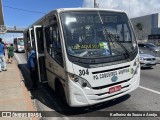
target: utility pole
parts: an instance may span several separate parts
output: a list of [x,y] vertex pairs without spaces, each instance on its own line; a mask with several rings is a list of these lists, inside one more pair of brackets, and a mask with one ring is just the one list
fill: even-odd
[[96,8],[96,0],[94,0],[94,8]]
[[130,0],[129,1],[129,18],[131,17],[130,13],[131,15],[130,10]]
[[0,0],[0,25],[4,25],[4,21],[3,12],[2,0]]
[[94,8],[98,8],[99,6],[96,2],[96,0],[94,0]]
[[2,33],[3,37],[3,42],[6,43],[5,36],[6,31],[7,33],[7,29],[5,25],[4,26],[4,22],[3,9],[2,0],[0,0],[0,36]]

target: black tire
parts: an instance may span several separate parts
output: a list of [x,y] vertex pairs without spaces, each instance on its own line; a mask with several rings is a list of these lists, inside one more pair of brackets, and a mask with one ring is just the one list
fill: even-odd
[[64,104],[65,102],[66,104],[66,98],[65,94],[64,89],[61,82],[58,80],[57,79],[55,86],[55,90],[56,96],[60,98]]
[[16,53],[18,53],[18,49],[17,48]]

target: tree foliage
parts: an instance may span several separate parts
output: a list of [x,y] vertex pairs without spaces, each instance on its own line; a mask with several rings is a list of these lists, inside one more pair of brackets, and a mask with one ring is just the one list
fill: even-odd
[[137,29],[141,31],[143,31],[143,24],[142,23],[138,23],[135,25],[136,29]]

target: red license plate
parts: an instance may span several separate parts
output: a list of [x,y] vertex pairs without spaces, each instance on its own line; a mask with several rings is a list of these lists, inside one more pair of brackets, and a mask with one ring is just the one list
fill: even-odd
[[109,88],[109,93],[113,93],[121,90],[122,86],[121,88],[121,85],[117,85],[119,86],[116,86]]

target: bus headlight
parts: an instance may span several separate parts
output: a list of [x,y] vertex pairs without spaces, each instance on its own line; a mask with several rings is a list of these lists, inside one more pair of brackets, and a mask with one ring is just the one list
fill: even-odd
[[135,69],[133,73],[132,72],[132,77],[133,79],[134,75],[138,73],[138,70],[140,66],[140,64],[138,64]]
[[91,86],[88,81],[83,78],[80,77],[76,75],[69,73],[68,74],[69,78],[73,81],[78,84],[82,87],[84,88],[87,87],[91,88]]
[[75,79],[74,77],[74,81],[77,82],[79,81],[79,78],[76,77]]

